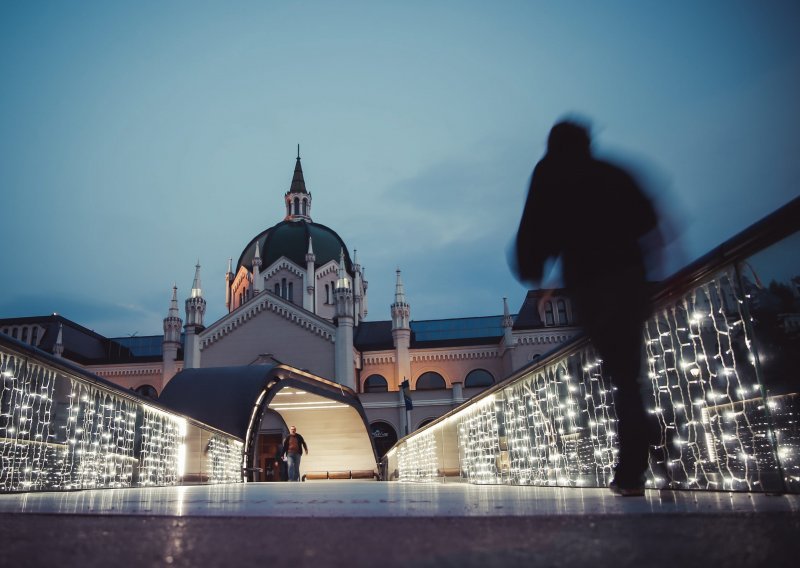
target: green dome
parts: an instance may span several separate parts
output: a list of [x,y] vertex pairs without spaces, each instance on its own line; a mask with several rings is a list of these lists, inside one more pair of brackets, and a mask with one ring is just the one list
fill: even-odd
[[262,262],[261,269],[265,270],[281,257],[286,257],[300,267],[307,267],[305,258],[308,248],[308,241],[311,236],[313,250],[315,257],[315,267],[323,266],[332,260],[338,262],[340,257],[340,251],[344,250],[346,271],[352,276],[354,273],[352,263],[346,246],[343,241],[335,231],[323,225],[303,220],[295,221],[285,220],[264,231],[251,240],[245,248],[237,263],[236,272],[243,266],[252,272],[252,261],[255,254],[256,243],[258,243]]

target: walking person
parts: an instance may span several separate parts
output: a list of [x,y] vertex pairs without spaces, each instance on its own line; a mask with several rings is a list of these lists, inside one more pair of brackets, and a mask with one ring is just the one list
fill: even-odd
[[545,262],[561,256],[564,283],[575,305],[578,316],[601,359],[604,373],[614,383],[620,452],[611,487],[612,492],[625,496],[644,496],[644,475],[648,466],[649,446],[654,430],[647,417],[639,383],[642,359],[643,325],[651,310],[649,287],[646,280],[644,236],[657,233],[658,219],[654,208],[631,175],[619,167],[592,157],[590,136],[586,127],[566,120],[555,125],[549,135],[546,154],[535,167],[516,240],[516,270],[521,280],[538,283],[542,279]]
[[286,458],[288,466],[288,481],[300,481],[300,464],[303,451],[307,454],[308,450],[306,443],[301,435],[297,433],[295,426],[291,426],[289,430],[289,435],[283,440],[283,457]]

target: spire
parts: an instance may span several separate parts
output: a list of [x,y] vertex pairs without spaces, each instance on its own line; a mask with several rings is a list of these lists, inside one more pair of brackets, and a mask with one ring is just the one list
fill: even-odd
[[396,270],[396,280],[395,303],[398,304],[405,304],[406,302],[404,287],[401,276],[401,271],[398,266]]
[[59,323],[58,333],[57,337],[56,342],[53,348],[53,352],[56,357],[62,357],[64,349],[63,338],[63,328],[62,323]]
[[315,256],[314,253],[312,243],[312,238],[310,235],[308,241],[307,257],[310,256]]
[[258,241],[256,241],[256,246],[254,256],[252,263],[254,267],[258,266],[259,268],[262,264],[262,262],[260,254],[260,249]]
[[503,314],[502,327],[509,327],[509,328],[513,326],[513,320],[510,314],[506,297],[503,297]]
[[340,256],[338,273],[338,277],[336,285],[336,289],[343,288],[349,288],[351,287],[349,279],[345,267],[345,262],[344,251],[343,247],[340,251]]
[[391,305],[392,323],[393,332],[396,330],[410,330],[410,307],[406,299],[403,282],[401,276],[401,272],[398,266],[396,273],[396,279],[395,302]]
[[175,283],[173,285],[173,292],[168,313],[168,317],[174,317],[178,318],[180,317],[177,298],[177,287]]
[[227,266],[227,270],[226,274],[232,274],[232,258],[229,258]]
[[292,181],[290,188],[290,193],[307,193],[302,170],[300,154],[299,149],[299,143],[298,146],[298,151],[294,173]]
[[256,246],[254,256],[252,263],[252,288],[253,296],[261,292],[261,280],[260,269],[262,262],[260,255],[260,250],[258,241],[256,241]]
[[191,294],[191,298],[202,297],[202,292],[200,274],[200,269],[199,258],[196,265],[196,270],[192,287]]

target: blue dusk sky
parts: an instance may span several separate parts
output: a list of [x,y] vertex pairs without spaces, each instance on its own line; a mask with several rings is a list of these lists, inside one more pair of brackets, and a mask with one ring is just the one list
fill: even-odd
[[[504,295],[516,312],[526,291],[510,274],[506,254],[515,234],[531,170],[544,151],[548,129],[562,116],[576,114],[592,120],[596,149],[639,165],[682,236],[669,257],[669,272],[699,256],[800,194],[800,2],[744,1],[299,2],[194,2],[83,2],[5,1],[0,4],[0,183],[1,206],[0,317],[59,313],[107,336],[160,333],[174,281],[185,299],[199,257],[210,323],[224,315],[224,273],[228,257],[237,258],[252,237],[281,220],[299,142],[307,187],[313,196],[312,219],[337,231],[367,270],[370,320],[388,319],[396,268],[401,267],[414,320],[500,314]],[[571,230],[568,212],[551,212],[564,217],[564,231]]]

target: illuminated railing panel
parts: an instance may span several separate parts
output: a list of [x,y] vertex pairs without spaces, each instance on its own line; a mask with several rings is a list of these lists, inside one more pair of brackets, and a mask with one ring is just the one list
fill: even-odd
[[[778,212],[777,222],[783,223],[780,239],[769,240],[774,227],[767,221],[720,248],[705,264],[692,269],[662,290],[657,309],[645,325],[643,336],[643,390],[647,409],[660,428],[660,440],[651,447],[648,487],[711,490],[800,492],[800,267],[797,255],[800,245],[798,203],[791,203],[791,212]],[[400,480],[434,480],[448,466],[442,452],[431,446],[427,455],[418,440],[436,430],[443,437],[448,430],[441,425],[454,421],[458,426],[444,443],[458,443],[458,466],[462,479],[474,483],[605,487],[611,480],[618,452],[613,387],[590,343],[583,339],[509,379],[476,400],[466,403],[437,422],[400,441],[387,455],[387,470]],[[425,474],[418,472],[423,462]]]
[[[26,352],[26,347],[15,348],[0,344],[0,482],[0,492],[53,490],[166,485],[174,485],[182,481],[187,460],[197,464],[192,480],[216,483],[242,481],[242,441],[159,408],[110,385],[50,363],[45,355]],[[207,448],[186,449],[189,437],[195,440],[209,439]]]

